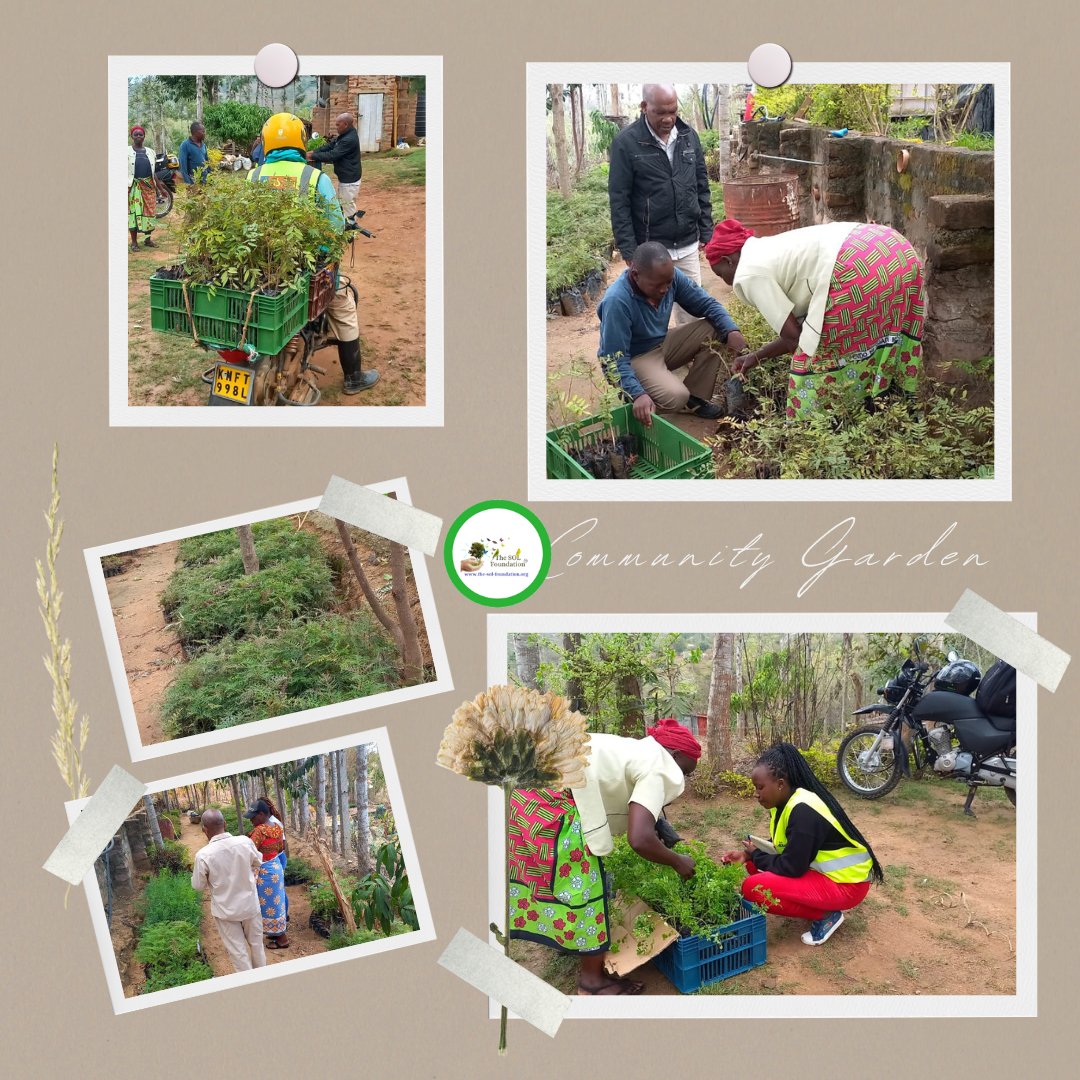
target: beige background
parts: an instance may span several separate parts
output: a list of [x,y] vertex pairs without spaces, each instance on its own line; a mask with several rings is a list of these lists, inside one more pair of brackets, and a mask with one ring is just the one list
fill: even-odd
[[[51,719],[31,563],[43,548],[50,444],[61,442],[65,530],[61,567],[77,697],[93,719],[86,763],[95,786],[114,762],[129,764],[81,553],[88,546],[320,494],[331,471],[363,483],[407,474],[415,503],[449,521],[474,500],[525,496],[524,63],[529,60],[741,60],[762,40],[779,40],[800,60],[1012,60],[1015,476],[1012,505],[874,505],[855,511],[868,545],[915,552],[952,521],[991,564],[982,570],[839,577],[795,601],[802,547],[846,513],[841,505],[603,506],[595,539],[657,552],[674,543],[701,551],[761,532],[784,562],[740,594],[727,574],[572,574],[547,584],[522,610],[947,610],[967,584],[1005,608],[1038,610],[1040,632],[1075,654],[1080,644],[1074,607],[1077,522],[1075,386],[1075,218],[1074,62],[1059,50],[1071,22],[1065,2],[943,7],[939,2],[829,6],[602,3],[548,7],[490,2],[375,5],[191,2],[180,5],[32,5],[5,16],[5,398],[3,463],[6,474],[3,769],[5,798],[2,1059],[9,1076],[255,1075],[271,1066],[257,1055],[272,1047],[274,1076],[371,1075],[421,1077],[684,1074],[737,1069],[769,1077],[895,1075],[905,1064],[932,1075],[1005,1076],[1075,1065],[1076,872],[1071,833],[1074,785],[1062,765],[1078,761],[1075,670],[1055,696],[1040,691],[1042,861],[1039,1020],[820,1022],[567,1023],[554,1042],[521,1023],[513,1025],[510,1058],[499,1061],[484,999],[434,964],[459,925],[482,934],[486,919],[484,791],[433,766],[439,735],[455,704],[485,684],[484,611],[460,598],[436,563],[431,570],[457,692],[260,740],[266,753],[381,723],[388,724],[440,941],[121,1017],[112,1014],[82,891],[64,909],[64,886],[38,869],[65,827],[64,789],[48,754]],[[109,53],[250,53],[277,39],[304,53],[445,54],[446,427],[441,430],[244,431],[108,429],[106,329],[106,58]],[[143,780],[209,766],[260,750],[250,740],[131,768]],[[537,507],[554,535],[588,514],[582,505]],[[247,475],[245,496],[213,480],[225,460]]]

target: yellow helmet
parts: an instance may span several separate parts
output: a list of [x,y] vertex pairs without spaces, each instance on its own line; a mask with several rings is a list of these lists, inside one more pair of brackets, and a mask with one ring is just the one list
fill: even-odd
[[262,129],[263,146],[265,153],[280,149],[293,149],[301,151],[305,149],[305,131],[303,121],[292,113],[278,113],[269,117]]

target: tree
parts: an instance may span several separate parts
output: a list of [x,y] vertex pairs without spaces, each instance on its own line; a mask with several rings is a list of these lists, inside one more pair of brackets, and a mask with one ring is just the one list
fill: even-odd
[[[581,681],[576,672],[571,671],[566,678],[565,694],[571,710],[581,712],[585,706]],[[574,655],[581,647],[581,633],[573,633],[563,635],[563,645],[566,655]],[[613,88],[617,93],[617,84],[612,84]]]
[[158,850],[163,850],[164,844],[156,811],[154,806],[152,797],[148,794],[143,796],[143,803],[146,810],[152,839]]
[[538,689],[537,678],[540,662],[540,649],[539,642],[535,636],[525,633],[513,634],[516,663],[516,671],[518,682],[524,687],[534,690]]
[[237,835],[243,835],[243,820],[244,804],[242,800],[239,780],[238,775],[234,774],[229,778],[237,819]]
[[324,759],[321,755],[316,759],[315,770],[316,798],[315,809],[315,824],[317,837],[323,837],[325,830],[326,808],[326,772]]
[[204,112],[206,129],[208,136],[222,142],[231,141],[241,148],[251,147],[272,111],[264,106],[237,101],[224,101],[207,107]]
[[336,762],[336,752],[331,751],[327,758],[327,780],[330,790],[330,796],[331,849],[338,852],[341,847],[339,839],[339,799],[340,789],[337,781]]
[[299,812],[298,831],[301,836],[307,836],[310,820],[310,769],[306,769],[300,778],[299,789]]
[[338,802],[340,821],[341,855],[347,859],[349,854],[350,832],[349,793],[347,774],[346,752],[344,749],[337,751],[337,775],[339,795]]
[[563,84],[551,84],[549,87],[553,125],[553,132],[559,188],[564,198],[569,198],[571,191],[570,167],[566,139],[566,125],[563,101],[564,88]]
[[258,556],[255,548],[251,524],[237,526],[237,531],[245,575],[259,572],[260,566]]
[[287,856],[289,851],[287,836],[285,836],[286,805],[285,792],[281,777],[280,765],[273,765],[272,771],[278,808],[281,815],[283,834],[283,849]]
[[575,158],[575,166],[574,173],[575,179],[580,178],[584,161],[584,114],[581,84],[570,84],[569,89],[571,112],[571,125]]
[[622,116],[622,109],[619,86],[616,82],[610,85],[610,102],[611,116]]
[[203,102],[204,76],[200,75],[195,75],[196,87],[196,120],[201,123],[203,118]]
[[714,638],[712,671],[707,712],[707,747],[711,770],[727,771],[733,768],[731,737],[731,700],[734,689],[734,635],[717,633]]
[[357,809],[356,832],[356,847],[358,870],[361,878],[371,871],[370,845],[370,826],[368,810],[368,749],[366,745],[356,747],[356,766],[355,797]]

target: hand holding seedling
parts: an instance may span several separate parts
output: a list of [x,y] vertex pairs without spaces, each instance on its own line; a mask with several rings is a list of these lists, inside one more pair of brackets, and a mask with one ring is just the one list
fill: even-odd
[[693,858],[688,855],[682,854],[675,854],[675,861],[671,864],[682,880],[689,881],[695,874],[696,870],[696,866]]
[[648,394],[643,394],[633,400],[633,414],[635,418],[646,427],[652,427],[652,415],[655,410],[655,404],[652,399]]
[[732,850],[724,853],[721,859],[721,863],[728,864],[737,862],[752,863],[752,852],[756,849],[754,844],[750,840],[744,841],[743,850]]
[[737,330],[731,330],[728,334],[725,345],[738,355],[749,351],[749,346],[743,334]]

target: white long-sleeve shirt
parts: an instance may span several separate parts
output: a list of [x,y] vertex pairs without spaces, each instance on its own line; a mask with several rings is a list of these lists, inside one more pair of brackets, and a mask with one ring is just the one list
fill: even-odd
[[193,887],[200,892],[209,886],[211,899],[211,913],[214,917],[228,921],[243,921],[261,915],[257,887],[257,876],[262,862],[260,854],[249,837],[221,833],[211,838],[205,847],[196,852],[191,882]]

